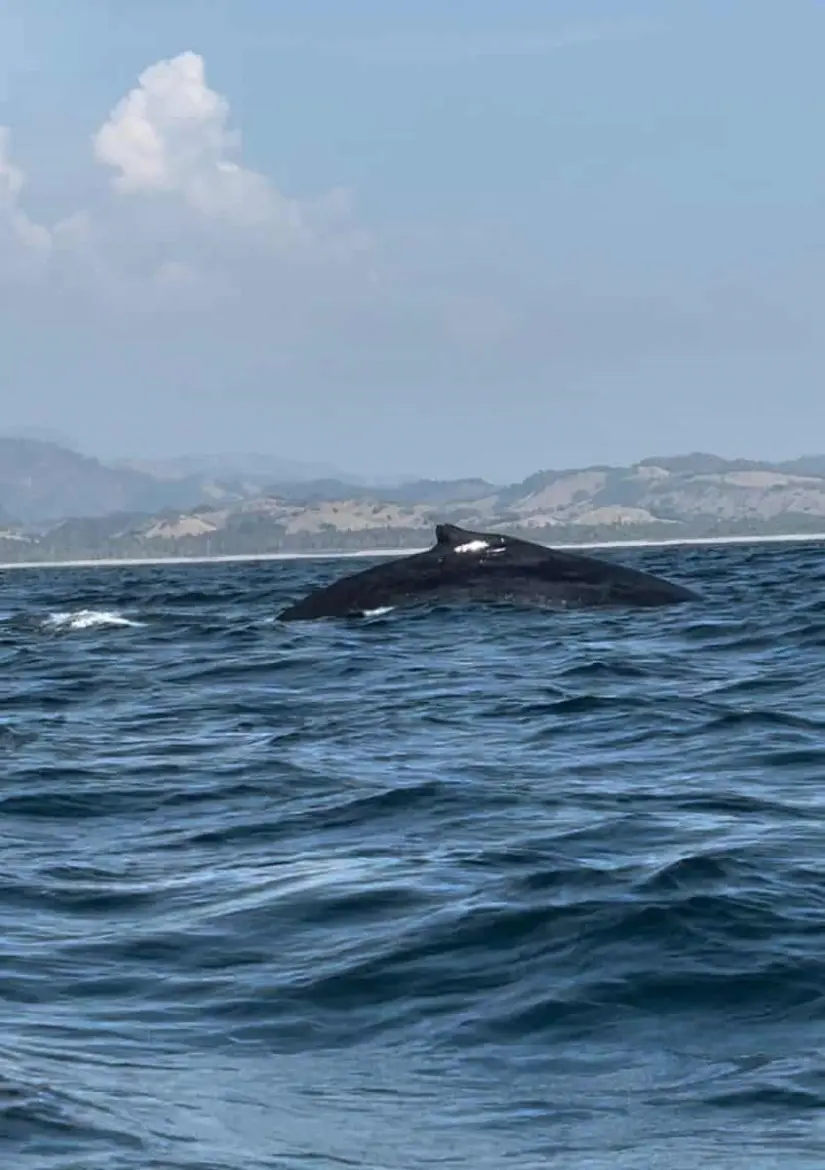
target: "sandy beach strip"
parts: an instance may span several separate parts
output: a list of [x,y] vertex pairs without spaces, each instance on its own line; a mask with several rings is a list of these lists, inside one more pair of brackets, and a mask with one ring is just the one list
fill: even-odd
[[[432,546],[386,549],[307,551],[168,557],[105,558],[50,561],[24,561],[0,563],[0,570],[120,567],[243,563],[302,560],[332,560],[366,558],[396,558],[421,552]],[[571,550],[675,547],[680,546],[707,546],[745,544],[825,543],[825,532],[758,535],[626,540],[554,544],[545,546],[563,550]]]

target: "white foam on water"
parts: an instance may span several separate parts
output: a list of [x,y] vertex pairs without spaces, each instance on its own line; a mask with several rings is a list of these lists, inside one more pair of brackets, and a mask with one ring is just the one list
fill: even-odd
[[391,612],[396,608],[393,606],[384,606],[362,611],[363,617],[368,617],[381,616]]
[[100,627],[141,627],[144,623],[127,618],[116,611],[104,610],[81,609],[73,611],[60,611],[51,613],[44,623],[47,627],[77,630],[82,630]]

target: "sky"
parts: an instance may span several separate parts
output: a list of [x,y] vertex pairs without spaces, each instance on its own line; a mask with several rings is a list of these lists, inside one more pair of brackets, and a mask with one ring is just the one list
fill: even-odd
[[703,450],[728,456],[778,459],[825,451],[825,84],[822,80],[825,2],[810,0],[398,0],[0,0],[0,431],[46,427],[101,458],[254,452],[332,465],[363,476],[483,476],[504,483],[537,471]]

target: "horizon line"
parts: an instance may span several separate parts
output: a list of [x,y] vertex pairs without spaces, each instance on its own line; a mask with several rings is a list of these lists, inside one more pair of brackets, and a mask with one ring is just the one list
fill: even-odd
[[[0,563],[0,571],[16,569],[126,567],[176,565],[247,563],[300,560],[343,559],[413,555],[426,551],[433,546],[386,549],[306,551],[286,551],[267,553],[227,554],[168,557],[80,559]],[[542,540],[534,542],[544,547],[563,550],[639,548],[795,543],[825,543],[825,531],[813,533],[681,537],[654,539],[636,539],[545,544]]]

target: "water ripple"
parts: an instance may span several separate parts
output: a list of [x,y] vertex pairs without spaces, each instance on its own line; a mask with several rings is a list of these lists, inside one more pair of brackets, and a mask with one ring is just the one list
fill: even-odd
[[399,611],[359,622],[280,627],[272,618],[288,599],[350,567],[332,562],[13,571],[0,580],[0,1024],[0,1152],[18,1170],[251,1170],[278,1167],[654,1167],[820,1166],[825,1137],[825,698],[825,573],[819,548],[808,545],[630,550],[620,558],[696,587],[707,602],[662,613],[529,613],[512,609]]

